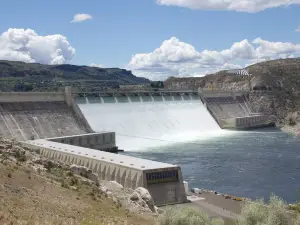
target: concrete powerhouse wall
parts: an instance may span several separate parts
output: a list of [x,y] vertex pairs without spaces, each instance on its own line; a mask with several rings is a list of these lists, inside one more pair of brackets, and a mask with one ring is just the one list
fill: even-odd
[[255,115],[257,116],[252,116],[241,118],[236,118],[236,128],[239,129],[250,128],[261,127],[265,125],[265,126],[270,125],[268,124],[272,121],[269,121],[269,115]]
[[55,138],[50,138],[46,140],[62,143],[78,146],[89,148],[106,151],[115,151],[117,150],[116,143],[116,139],[115,132],[108,132],[106,133],[92,133],[80,135],[68,136],[61,137]]
[[144,174],[144,187],[149,190],[151,194],[156,205],[165,205],[177,203],[182,203],[187,202],[186,192],[185,191],[183,183],[183,179],[180,166],[175,169],[178,171],[178,181],[153,184],[148,184],[146,179],[146,175],[147,173],[158,172],[162,173],[169,170],[170,169],[161,169],[144,171],[143,176]]
[[[153,198],[156,205],[172,204],[177,203],[181,203],[186,201],[186,194],[184,189],[180,167],[173,165],[147,160],[122,155],[118,155],[111,153],[103,152],[85,148],[72,146],[65,144],[52,142],[45,140],[32,141],[22,142],[23,145],[32,149],[40,150],[40,154],[53,160],[69,164],[74,164],[87,167],[93,172],[96,173],[101,180],[113,180],[121,184],[125,187],[134,189],[138,187],[144,187],[148,189]],[[178,174],[178,180],[171,182],[148,184],[147,175],[156,172],[162,173],[175,170]]]

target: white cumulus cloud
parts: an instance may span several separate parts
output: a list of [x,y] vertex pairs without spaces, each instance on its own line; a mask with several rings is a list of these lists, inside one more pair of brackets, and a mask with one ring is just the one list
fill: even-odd
[[42,36],[38,35],[34,30],[28,29],[16,29],[10,28],[5,32],[0,35],[0,59],[5,60],[21,61],[31,63],[54,64],[62,64],[66,62],[71,60],[75,55],[75,49],[71,46],[66,37],[58,34],[54,35]]
[[246,64],[251,64],[256,61],[262,61],[270,59],[295,57],[300,54],[300,44],[296,44],[287,42],[272,42],[257,38],[251,42],[246,39],[232,44],[230,48],[218,51],[214,51],[208,50],[198,51],[190,44],[180,41],[175,37],[173,37],[168,40],[163,41],[160,47],[149,53],[136,54],[131,59],[127,66],[127,69],[133,70],[134,74],[147,77],[154,80],[160,80],[165,79],[170,76],[198,76],[226,69],[236,69],[243,68]]
[[88,65],[91,67],[105,68],[104,67],[104,65],[102,64],[98,64],[92,63]]
[[91,20],[92,18],[92,16],[88,14],[76,14],[75,16],[74,14],[73,21],[72,19],[71,23],[75,23],[82,22],[87,20]]
[[269,8],[273,8],[292,5],[295,4],[300,4],[300,0],[156,0],[157,3],[163,5],[184,7],[192,9],[211,10],[227,10],[252,13],[262,11]]
[[258,46],[256,49],[256,54],[258,58],[264,58],[269,57],[273,58],[275,56],[279,56],[283,58],[288,58],[291,54],[300,52],[300,44],[291,43],[287,42],[272,42],[264,40],[260,38],[256,38],[253,42],[253,44],[259,45]]
[[296,32],[300,32],[300,26],[298,26],[295,30]]

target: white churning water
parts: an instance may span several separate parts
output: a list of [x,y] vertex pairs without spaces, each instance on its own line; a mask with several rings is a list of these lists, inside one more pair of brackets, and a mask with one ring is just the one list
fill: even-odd
[[140,151],[163,145],[168,145],[181,142],[187,142],[197,140],[207,139],[222,135],[227,135],[233,132],[221,130],[204,106],[198,96],[172,97],[142,97],[110,97],[81,99],[77,99],[80,108],[92,127],[96,132],[107,131],[116,132],[117,145],[126,151]]

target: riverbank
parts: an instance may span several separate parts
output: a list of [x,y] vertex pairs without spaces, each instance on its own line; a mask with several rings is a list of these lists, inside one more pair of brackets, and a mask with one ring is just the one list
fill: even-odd
[[286,126],[281,127],[281,130],[284,132],[300,137],[300,124],[297,124],[293,126],[284,125]]

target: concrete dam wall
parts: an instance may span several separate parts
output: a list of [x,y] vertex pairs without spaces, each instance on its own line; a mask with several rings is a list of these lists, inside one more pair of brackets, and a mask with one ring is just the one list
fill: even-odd
[[55,137],[77,135],[92,132],[92,130],[82,114],[78,106],[74,104],[70,94],[68,93],[66,88],[66,92],[48,93],[19,93],[15,92],[7,93],[0,93],[0,136],[8,138],[13,138],[20,141]]
[[53,138],[48,138],[47,140],[49,141],[61,143],[88,148],[95,149],[103,151],[112,152],[116,152],[118,151],[118,147],[116,145],[116,140],[115,133],[113,132],[108,132],[106,133],[91,133],[78,135],[70,136],[57,137]]
[[241,96],[237,96],[235,100],[233,97],[211,97],[205,98],[207,103],[212,111],[215,113],[219,120],[220,119],[225,119],[239,117],[243,117],[248,116],[252,113],[251,112],[247,105],[245,97]]
[[0,103],[0,136],[11,138],[15,138],[17,140],[28,140],[32,138],[37,139],[52,137],[65,136],[86,133],[84,126],[76,121],[74,114],[65,102],[19,102],[3,103]]
[[268,126],[273,125],[273,123],[270,119],[270,115],[261,114],[252,112],[246,93],[232,92],[212,92],[202,92],[200,96],[202,100],[206,106],[208,110],[222,129],[243,129],[256,128]]

